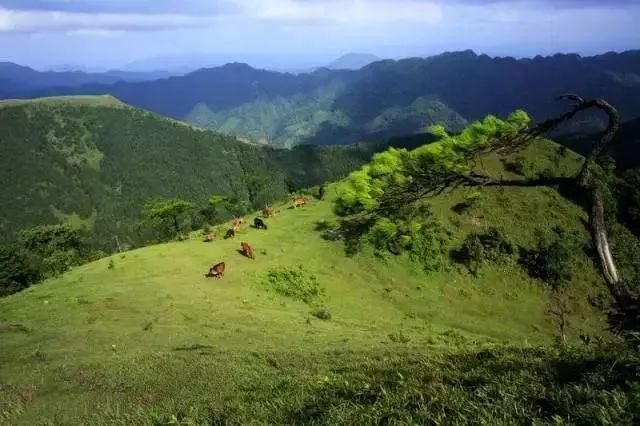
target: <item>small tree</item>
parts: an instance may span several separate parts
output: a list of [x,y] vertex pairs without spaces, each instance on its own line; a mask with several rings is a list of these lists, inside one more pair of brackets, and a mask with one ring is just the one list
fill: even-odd
[[569,312],[568,303],[565,296],[557,294],[554,297],[547,310],[547,314],[552,318],[557,328],[558,333],[557,338],[558,342],[561,347],[565,347],[567,343],[566,332],[568,324],[568,316]]
[[230,201],[228,197],[215,195],[210,197],[205,207],[201,209],[200,213],[209,224],[213,224],[221,222],[224,220],[224,215],[229,209]]
[[167,199],[147,203],[144,207],[143,212],[145,217],[171,229],[176,237],[180,236],[181,226],[181,219],[183,216],[194,208],[194,204],[180,199]]

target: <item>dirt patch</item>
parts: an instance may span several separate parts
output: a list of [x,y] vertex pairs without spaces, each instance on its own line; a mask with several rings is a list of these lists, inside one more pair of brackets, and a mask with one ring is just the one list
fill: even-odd
[[23,333],[27,334],[31,331],[25,326],[21,324],[12,324],[0,323],[0,333],[7,332],[12,332]]

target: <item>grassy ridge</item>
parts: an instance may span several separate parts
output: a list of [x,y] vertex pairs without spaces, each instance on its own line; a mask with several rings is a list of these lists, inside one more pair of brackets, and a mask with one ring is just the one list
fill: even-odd
[[[244,226],[235,239],[204,243],[198,234],[183,242],[158,245],[102,259],[0,301],[0,414],[10,424],[57,423],[125,423],[178,420],[217,423],[326,423],[373,424],[391,420],[422,423],[439,420],[524,422],[536,418],[549,420],[554,413],[569,419],[574,411],[555,398],[563,392],[583,392],[569,385],[557,394],[544,384],[556,374],[553,351],[534,349],[552,344],[557,329],[546,313],[551,294],[541,282],[529,278],[516,263],[485,265],[477,278],[455,264],[443,272],[426,274],[406,257],[378,258],[367,249],[351,258],[345,257],[341,243],[325,241],[315,229],[319,220],[335,221],[331,208],[334,191],[331,185],[324,201],[310,200],[310,206],[294,210],[281,203],[277,217],[267,220],[267,232]],[[465,198],[459,189],[431,200],[434,213],[450,232],[449,248],[454,249],[471,232],[498,225],[515,244],[532,248],[534,231],[559,225],[577,232],[585,245],[589,235],[582,224],[587,214],[551,188],[485,188],[481,202],[466,212],[456,213],[453,208]],[[598,272],[586,254],[578,252],[568,287],[570,343],[578,343],[580,334],[607,338],[605,317],[586,300],[605,291]],[[333,315],[327,322],[311,316],[312,306],[275,294],[265,282],[272,268],[297,268],[299,264],[326,292],[317,302]],[[558,150],[552,145],[532,147],[525,155],[531,161],[543,153],[552,165]],[[227,263],[226,277],[219,281],[203,277],[209,266],[221,260]],[[619,410],[607,414],[611,420],[623,420],[629,404],[621,392]],[[558,167],[559,173],[571,173],[578,157],[569,154]],[[255,261],[239,255],[240,241],[247,241],[254,247]],[[507,173],[496,158],[482,165],[494,173]],[[590,404],[598,398],[601,382],[579,404]],[[477,355],[480,348],[491,348],[487,355]],[[219,236],[230,225],[224,224],[217,231]]]

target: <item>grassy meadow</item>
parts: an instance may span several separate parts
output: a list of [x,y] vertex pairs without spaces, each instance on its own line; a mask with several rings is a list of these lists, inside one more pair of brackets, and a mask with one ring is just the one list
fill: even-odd
[[[308,206],[292,210],[287,202],[276,205],[277,217],[265,219],[269,230],[258,230],[244,224],[234,239],[221,239],[229,224],[218,225],[216,241],[206,244],[200,231],[183,240],[117,254],[83,266],[0,301],[0,424],[380,424],[517,423],[536,418],[551,422],[552,416],[541,409],[546,380],[559,372],[554,364],[541,362],[552,356],[558,328],[547,312],[553,297],[544,283],[528,277],[515,261],[484,266],[477,277],[453,262],[443,271],[428,273],[404,256],[380,258],[367,249],[348,258],[341,243],[324,240],[317,229],[319,221],[337,221],[331,209],[336,187],[331,184],[323,201],[308,196]],[[479,202],[467,211],[457,213],[454,207],[465,198],[461,188],[432,199],[432,212],[450,233],[449,247],[454,250],[470,232],[499,226],[516,246],[532,247],[536,231],[559,225],[577,231],[586,244],[585,212],[551,188],[484,188]],[[568,342],[580,346],[580,334],[607,339],[605,315],[587,302],[606,291],[595,266],[583,252],[576,261],[566,295],[569,302]],[[308,303],[275,293],[267,277],[276,268],[299,271],[316,281],[322,292]],[[218,280],[204,277],[210,266],[221,261],[226,263],[225,277]],[[253,246],[255,261],[238,253],[242,240]],[[576,158],[571,153],[558,170],[570,173]],[[551,401],[550,413],[569,409],[565,402]],[[500,163],[490,159],[481,166],[498,172]],[[322,306],[331,319],[321,319],[311,313]],[[539,148],[556,155],[554,146]]]

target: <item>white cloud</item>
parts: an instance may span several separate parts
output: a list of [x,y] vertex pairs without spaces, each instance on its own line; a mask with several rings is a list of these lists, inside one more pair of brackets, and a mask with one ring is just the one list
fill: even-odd
[[245,15],[255,19],[290,22],[307,22],[364,25],[373,25],[386,23],[403,22],[430,24],[439,23],[442,18],[442,7],[435,3],[413,0],[323,0],[306,1],[286,0],[229,0]]
[[81,37],[111,38],[123,36],[127,32],[120,30],[116,30],[97,28],[89,28],[85,29],[80,29],[72,30],[65,33],[70,36]]
[[219,0],[217,14],[206,13],[199,15],[184,13],[112,13],[64,10],[48,10],[40,9],[14,10],[0,7],[0,32],[21,32],[25,33],[46,32],[67,32],[93,31],[95,35],[116,31],[139,30],[137,31],[183,28],[210,27],[221,21],[242,23],[259,22],[270,22],[275,24],[290,25],[326,24],[350,26],[371,26],[393,23],[433,24],[442,21],[442,8],[436,3],[414,0]]
[[84,30],[99,30],[103,31],[116,30],[149,30],[200,27],[204,27],[214,24],[218,18],[214,16],[197,16],[174,14],[126,14],[104,13],[85,13],[50,11],[16,10],[0,9],[0,32],[48,32],[57,31],[66,32]]

